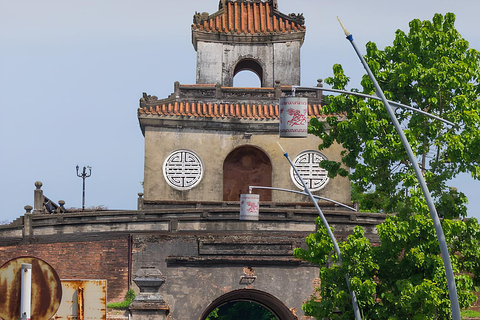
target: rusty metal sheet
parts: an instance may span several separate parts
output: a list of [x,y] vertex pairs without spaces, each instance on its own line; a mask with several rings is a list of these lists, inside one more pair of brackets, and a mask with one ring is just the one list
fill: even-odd
[[62,297],[62,301],[54,317],[57,320],[106,320],[107,308],[106,309],[107,281],[105,280],[69,280],[61,280],[63,296]]
[[27,263],[32,265],[32,295],[31,318],[37,320],[48,320],[53,316],[59,307],[62,295],[62,289],[59,277],[54,269],[46,262],[38,258],[32,257],[19,257],[6,262],[0,269],[0,318],[7,320],[18,320],[20,316],[21,282],[21,264]]

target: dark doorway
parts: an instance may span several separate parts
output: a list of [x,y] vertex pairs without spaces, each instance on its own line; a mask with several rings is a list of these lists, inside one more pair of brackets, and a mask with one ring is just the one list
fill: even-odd
[[[252,307],[259,309],[258,307],[264,308],[268,312],[261,312],[261,314],[267,317],[265,320],[271,320],[272,315],[279,320],[293,320],[296,318],[282,302],[271,294],[257,290],[251,289],[241,289],[232,291],[214,300],[204,312],[200,320],[206,320],[207,317],[218,312],[222,306],[231,307],[235,307],[236,303],[241,302],[246,302],[252,304]],[[251,320],[260,320],[251,318]]]
[[[249,190],[249,186],[263,186],[272,187],[272,165],[268,156],[260,149],[250,146],[244,146],[233,150],[225,159],[223,167],[223,201],[240,201],[240,194],[246,194]],[[260,194],[260,201],[272,201],[272,195],[271,190],[256,189],[254,192]]]
[[233,301],[225,304],[215,309],[209,314],[205,320],[270,320],[279,320],[270,310],[259,304],[254,302],[248,301]]

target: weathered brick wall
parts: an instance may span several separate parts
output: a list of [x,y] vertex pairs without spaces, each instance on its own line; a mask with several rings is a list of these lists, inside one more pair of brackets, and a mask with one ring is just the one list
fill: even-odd
[[129,240],[128,235],[124,235],[111,239],[104,239],[92,241],[79,241],[26,244],[19,244],[15,246],[6,246],[0,247],[0,266],[9,260],[21,256],[33,256],[42,259],[52,266],[56,271],[60,279],[107,279],[107,302],[113,302],[122,301],[128,288],[128,272]]

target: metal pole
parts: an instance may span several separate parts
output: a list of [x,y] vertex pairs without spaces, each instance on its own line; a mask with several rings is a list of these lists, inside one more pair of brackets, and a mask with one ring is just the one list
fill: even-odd
[[[85,208],[85,179],[91,176],[91,167],[89,166],[84,166],[83,168],[83,172],[79,174],[79,167],[78,165],[76,166],[77,176],[82,178],[83,182],[82,195],[82,210],[86,209]],[[86,171],[87,167],[89,169],[89,173],[87,175]]]
[[27,263],[22,263],[21,268],[21,290],[20,313],[20,319],[30,320],[31,316],[31,298],[32,292],[31,288],[32,270],[32,265]]
[[84,210],[85,206],[85,175],[84,177],[85,171],[85,166],[83,169],[83,177],[82,181],[83,179],[82,194],[82,210]]
[[[258,186],[249,186],[249,193],[251,193],[253,189],[260,189],[275,190],[288,192],[300,194],[304,195],[309,196],[309,194],[305,192],[287,189],[274,187]],[[348,209],[353,211],[357,211],[356,209],[344,204],[334,200],[327,198],[315,195],[312,196],[317,200],[323,200],[328,201]]]
[[447,245],[443,231],[435,206],[419,166],[417,160],[392,108],[389,104],[382,90],[376,80],[368,65],[359,51],[353,39],[353,35],[344,27],[340,20],[339,21],[347,38],[352,45],[366,71],[375,87],[377,95],[379,95],[382,100],[394,126],[399,136],[412,164],[414,170],[427,203],[437,236],[442,258],[444,263],[452,311],[452,316],[454,320],[461,320],[461,316],[457,293],[453,271]]
[[[296,86],[292,86],[292,92],[296,90],[314,90],[331,92],[352,95],[361,97],[375,100],[382,101],[381,97],[369,95],[358,92],[347,91],[343,90],[326,88],[322,87],[310,87]],[[394,106],[413,111],[419,113],[436,120],[441,121],[453,127],[457,126],[455,124],[449,121],[421,110],[393,101],[387,100],[389,104]]]
[[[295,172],[298,176],[306,192],[312,201],[314,205],[317,210],[322,221],[332,242],[340,264],[342,264],[342,256],[336,240],[323,213],[313,195],[305,182],[295,167],[288,154],[281,146],[280,143],[277,142],[280,147],[284,153],[285,158],[286,158]],[[358,303],[355,292],[350,289],[349,279],[349,275],[347,274],[345,275],[347,286],[351,296],[352,304],[355,317],[357,320],[361,320],[360,309],[359,311]]]

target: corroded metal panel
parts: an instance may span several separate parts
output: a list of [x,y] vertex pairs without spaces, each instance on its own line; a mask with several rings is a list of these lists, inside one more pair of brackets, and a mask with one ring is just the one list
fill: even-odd
[[56,319],[69,320],[106,320],[106,306],[107,284],[107,280],[61,280],[62,288],[63,289],[62,302],[54,318]]
[[19,257],[6,262],[0,269],[0,318],[7,320],[18,320],[20,316],[21,278],[21,264],[26,263],[32,265],[32,295],[31,318],[37,320],[48,320],[54,315],[60,304],[62,293],[62,289],[59,277],[53,268],[46,262],[40,259],[33,257]]

